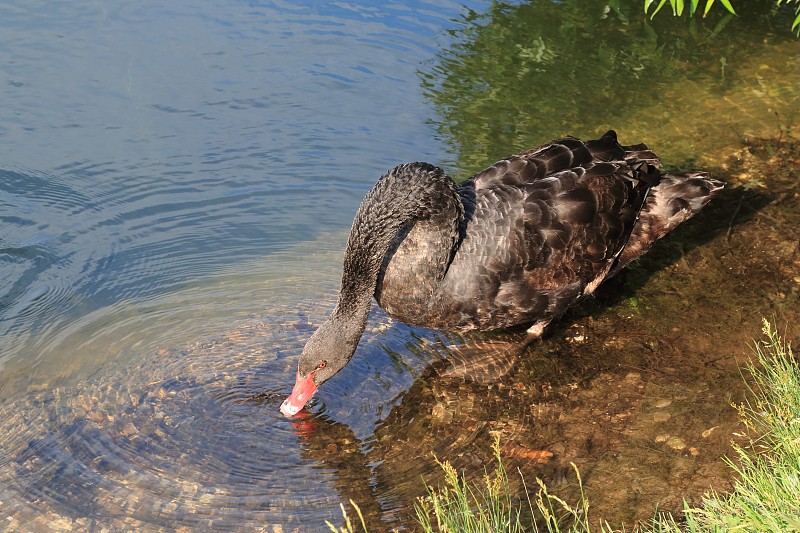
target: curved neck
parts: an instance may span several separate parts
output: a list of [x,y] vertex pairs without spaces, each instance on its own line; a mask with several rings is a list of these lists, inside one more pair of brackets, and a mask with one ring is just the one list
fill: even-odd
[[453,181],[438,168],[426,163],[409,163],[395,168],[381,178],[363,200],[354,219],[345,253],[341,290],[334,315],[348,315],[358,319],[362,330],[366,320],[382,264],[387,251],[401,230],[413,221],[426,220],[452,235],[456,243],[464,215],[464,209]]

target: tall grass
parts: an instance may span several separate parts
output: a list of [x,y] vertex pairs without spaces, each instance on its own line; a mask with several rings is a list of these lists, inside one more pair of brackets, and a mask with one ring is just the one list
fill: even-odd
[[800,367],[794,357],[791,347],[765,319],[763,327],[764,338],[755,345],[756,359],[745,368],[750,377],[748,401],[736,407],[748,431],[748,445],[733,444],[736,461],[727,461],[737,476],[732,493],[727,494],[710,493],[704,499],[700,508],[685,510],[687,526],[690,531],[749,531],[800,532]]
[[427,485],[428,494],[426,498],[420,498],[415,506],[416,513],[424,531],[439,531],[443,533],[454,533],[468,531],[478,533],[515,533],[523,531],[520,517],[521,509],[513,504],[507,475],[499,454],[499,440],[495,439],[494,451],[497,460],[496,467],[492,475],[487,474],[484,478],[484,486],[469,484],[455,469],[449,462],[437,462],[444,472],[446,482],[436,490]]
[[[655,0],[644,0],[644,9],[645,13],[650,13],[651,7],[655,6],[652,12],[651,17],[655,16],[668,1],[674,15],[681,16],[687,7],[690,16],[694,16],[701,6],[701,0],[660,0],[657,4]],[[795,4],[795,17],[791,29],[800,36],[800,0],[776,0],[776,4],[779,8],[782,4]],[[720,0],[720,2],[730,14],[735,15],[735,10],[730,0]],[[707,15],[716,0],[705,0],[705,4],[702,8],[703,17]],[[612,1],[614,2],[609,1],[609,5],[616,6],[619,0]]]
[[[326,524],[333,533],[355,533],[356,531],[344,505],[345,504],[339,504],[345,521],[345,525],[339,528],[335,526],[326,520]],[[368,530],[362,512],[356,503],[350,500],[350,502],[359,517],[363,532],[367,533]]]
[[[800,366],[794,358],[791,347],[765,319],[763,327],[764,338],[755,344],[755,359],[744,368],[750,398],[736,408],[747,430],[747,445],[732,444],[735,460],[727,460],[736,478],[733,490],[728,494],[708,493],[698,508],[685,505],[682,518],[660,513],[648,524],[640,524],[633,529],[642,533],[753,532],[800,532]],[[494,442],[495,469],[484,476],[482,483],[470,484],[446,461],[438,462],[445,475],[444,484],[436,488],[427,486],[427,496],[420,498],[415,506],[417,520],[424,533],[514,533],[546,531],[550,533],[591,533],[589,503],[583,492],[580,475],[576,467],[581,497],[575,506],[550,493],[539,478],[534,496],[525,486],[525,502],[521,504],[514,499],[515,492],[511,486],[500,456],[500,442]],[[343,507],[346,524],[340,530],[328,523],[333,533],[357,533]],[[605,522],[593,519],[595,532],[608,533],[615,531]],[[368,531],[358,506],[351,502],[359,515],[363,531]]]
[[539,530],[535,520],[531,526],[530,517],[539,517],[549,533],[559,533],[566,522],[570,524],[568,531],[588,531],[588,501],[584,495],[580,476],[576,466],[572,465],[578,475],[581,497],[578,505],[572,506],[557,496],[550,494],[542,481],[537,478],[538,489],[532,501],[527,486],[525,492],[529,514],[527,522],[523,520],[522,506],[513,500],[511,495],[515,494],[510,485],[500,454],[500,440],[496,437],[493,447],[496,464],[493,474],[485,474],[483,484],[471,485],[447,462],[438,462],[445,474],[444,485],[437,489],[427,486],[428,497],[419,498],[415,506],[416,516],[424,532],[455,533],[519,533]]

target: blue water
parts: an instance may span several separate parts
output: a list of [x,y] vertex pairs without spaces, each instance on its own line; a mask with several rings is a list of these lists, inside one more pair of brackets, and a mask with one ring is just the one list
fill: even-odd
[[[16,371],[13,384],[0,379],[0,396],[26,382],[48,379],[36,369],[94,356],[63,350],[62,341],[73,338],[73,347],[102,332],[123,302],[127,313],[186,286],[238,265],[272,261],[272,271],[283,269],[273,252],[316,238],[319,232],[348,228],[360,198],[382,172],[400,162],[419,159],[440,160],[444,150],[428,122],[430,115],[416,72],[446,38],[442,31],[466,9],[454,2],[375,5],[371,3],[281,3],[107,2],[88,4],[20,2],[0,8],[0,80],[5,104],[0,112],[0,267],[0,366]],[[195,331],[179,316],[192,314],[190,309],[178,309],[175,328],[147,342],[186,340],[209,326],[200,323]],[[101,311],[101,324],[85,324],[85,317]],[[145,316],[129,329],[147,330],[150,326]],[[246,310],[258,311],[259,302],[247,302]],[[247,277],[247,265],[238,274]]]

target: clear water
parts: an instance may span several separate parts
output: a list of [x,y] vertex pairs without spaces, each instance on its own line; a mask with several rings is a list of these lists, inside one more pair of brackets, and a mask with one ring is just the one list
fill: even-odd
[[[196,338],[227,317],[259,311],[265,302],[247,298],[234,305],[214,305],[217,295],[184,304],[182,292],[204,284],[212,290],[222,272],[251,279],[254,267],[277,274],[289,268],[281,254],[299,243],[315,241],[322,232],[340,231],[339,240],[319,243],[326,249],[339,249],[356,206],[375,178],[396,162],[414,158],[441,159],[442,145],[432,140],[427,107],[416,74],[420,62],[432,56],[442,28],[463,10],[458,6],[403,6],[256,4],[212,5],[111,2],[88,6],[22,4],[3,8],[3,76],[7,105],[2,119],[3,195],[2,363],[6,372],[22,367],[28,383],[49,380],[52,367],[103,365],[109,357],[82,346],[115,328],[115,343],[133,332],[144,351],[167,342],[171,347]],[[307,296],[335,285],[335,279],[321,279],[319,288],[299,287],[288,281],[269,300]]]
[[[359,201],[380,174],[401,161],[437,162],[461,178],[510,153],[568,133],[588,138],[614,126],[624,142],[646,141],[675,166],[720,167],[744,137],[789,135],[800,108],[795,88],[800,82],[800,45],[764,7],[729,21],[720,13],[696,25],[664,16],[651,25],[640,19],[638,2],[616,13],[594,2],[475,3],[292,3],[100,2],[92,4],[13,2],[0,7],[0,155],[0,410],[0,517],[14,530],[170,528],[322,530],[323,520],[337,518],[339,501],[355,498],[376,524],[409,525],[405,514],[421,488],[420,475],[436,476],[430,451],[455,453],[474,469],[481,465],[490,432],[503,429],[518,442],[546,417],[486,394],[486,381],[432,382],[428,364],[457,339],[396,324],[376,309],[354,362],[320,392],[307,420],[289,422],[276,409],[293,382],[293,367],[305,339],[333,305],[347,231]],[[489,390],[541,390],[526,377],[516,388],[490,380]],[[578,382],[597,375],[580,364],[565,373]],[[545,350],[569,352],[558,337]]]

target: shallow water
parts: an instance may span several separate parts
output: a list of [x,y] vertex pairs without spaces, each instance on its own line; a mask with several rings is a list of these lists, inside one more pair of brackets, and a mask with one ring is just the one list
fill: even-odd
[[[104,2],[91,5],[17,3],[0,8],[0,78],[5,89],[0,126],[0,521],[11,530],[324,530],[324,520],[337,520],[339,501],[356,500],[375,529],[414,526],[407,513],[425,480],[439,479],[433,453],[478,477],[489,459],[492,436],[499,433],[510,470],[541,477],[567,496],[575,495],[571,461],[581,467],[593,509],[612,523],[628,522],[696,500],[710,485],[725,490],[730,474],[721,460],[738,425],[729,403],[743,398],[738,369],[763,316],[774,318],[796,336],[799,285],[797,124],[800,45],[777,20],[755,11],[729,21],[720,13],[693,27],[667,16],[644,25],[637,5],[617,13],[591,3],[338,5],[262,3],[215,5]],[[705,168],[731,184],[723,196],[619,279],[557,324],[550,338],[519,355],[519,331],[467,339],[397,324],[376,308],[353,362],[319,392],[306,419],[288,421],[276,409],[292,385],[295,362],[305,340],[333,305],[347,231],[358,202],[381,172],[402,161],[429,160],[462,177],[507,154],[566,133],[588,137],[616,127],[623,142],[646,141],[673,166]]]

